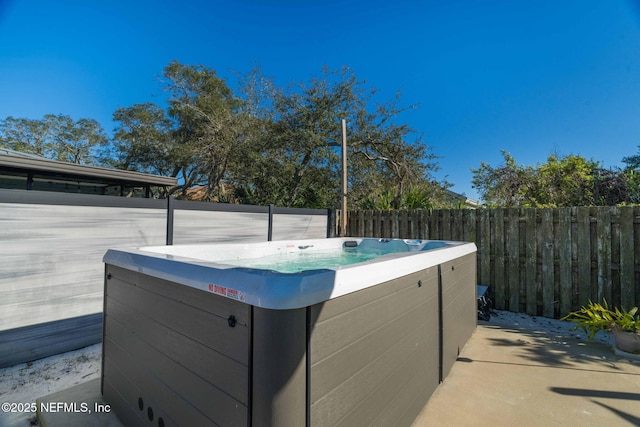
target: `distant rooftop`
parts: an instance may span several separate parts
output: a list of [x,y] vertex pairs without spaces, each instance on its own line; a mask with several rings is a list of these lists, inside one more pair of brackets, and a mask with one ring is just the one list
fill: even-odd
[[464,207],[473,208],[479,208],[483,206],[481,202],[468,198],[465,195],[454,192],[450,190],[446,190],[449,196],[450,197],[455,200],[461,202],[466,206]]
[[173,178],[130,171],[119,170],[101,167],[83,165],[47,159],[37,155],[19,152],[5,148],[0,148],[0,188],[83,193],[128,196],[132,195],[150,197],[151,187],[164,187],[177,185],[177,179]]

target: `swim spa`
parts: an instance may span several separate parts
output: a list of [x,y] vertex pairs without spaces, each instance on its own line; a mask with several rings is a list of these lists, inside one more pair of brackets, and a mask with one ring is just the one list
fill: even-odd
[[105,254],[105,292],[102,393],[125,425],[308,426],[332,426],[410,425],[445,376],[476,325],[476,247],[473,243],[390,239],[334,238],[243,244],[179,245],[110,250]]

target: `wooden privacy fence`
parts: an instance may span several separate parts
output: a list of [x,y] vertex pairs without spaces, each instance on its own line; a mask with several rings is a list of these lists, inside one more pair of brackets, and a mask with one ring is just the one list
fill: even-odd
[[488,285],[496,308],[548,317],[560,317],[587,304],[589,300],[598,301],[607,300],[611,306],[621,306],[627,309],[640,304],[640,207],[619,207],[518,208],[390,211],[349,211],[347,236],[472,241],[477,245],[478,283]]

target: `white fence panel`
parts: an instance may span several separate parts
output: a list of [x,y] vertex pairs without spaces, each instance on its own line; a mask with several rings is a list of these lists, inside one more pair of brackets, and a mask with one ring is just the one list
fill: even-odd
[[273,227],[272,240],[303,239],[327,238],[327,229],[328,215],[323,215],[273,214]]
[[268,215],[264,213],[191,210],[177,209],[174,211],[173,244],[188,244],[225,242],[229,243],[236,242],[259,242],[267,240],[268,220]]
[[135,199],[106,196],[0,189],[0,367],[36,359],[100,341],[103,304],[104,268],[102,257],[109,248],[163,245],[171,241],[175,244],[267,241],[269,233],[269,211],[273,213],[272,240],[316,238],[326,238],[328,217],[318,210],[299,210],[261,206],[227,205],[169,200]]
[[146,209],[134,208],[0,203],[0,331],[17,327],[102,312],[102,304],[104,267],[102,257],[108,248],[121,246],[160,245],[165,244],[166,211],[161,209]]

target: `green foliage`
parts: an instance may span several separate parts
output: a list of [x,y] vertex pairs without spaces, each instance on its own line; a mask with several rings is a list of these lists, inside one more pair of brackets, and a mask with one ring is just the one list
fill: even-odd
[[94,165],[99,164],[101,150],[107,145],[108,139],[99,123],[92,119],[82,118],[76,121],[68,116],[47,114],[40,120],[8,117],[0,122],[0,146],[19,151],[38,155],[50,159],[74,163]]
[[570,321],[575,323],[575,329],[580,329],[589,334],[589,339],[592,339],[598,331],[610,331],[613,324],[617,324],[623,331],[634,332],[640,330],[640,318],[637,314],[639,307],[635,307],[628,311],[622,310],[616,307],[614,310],[610,310],[605,299],[603,304],[595,303],[590,301],[587,307],[583,307],[579,310],[570,313],[561,319]]
[[531,166],[526,167],[518,165],[513,157],[503,149],[501,152],[504,158],[504,165],[499,167],[495,168],[482,161],[478,169],[471,169],[473,174],[472,186],[478,190],[483,200],[486,200],[488,206],[499,206],[506,207],[527,206],[532,203],[528,195],[534,183],[535,172]]
[[[626,164],[627,165],[626,169],[636,170],[640,170],[640,153],[631,156],[627,156],[622,159],[622,162]],[[640,151],[640,146],[638,146],[638,147]]]
[[632,170],[621,171],[598,168],[594,171],[593,178],[593,200],[595,205],[602,206],[627,205],[640,203],[640,188],[637,174]]
[[174,146],[171,158],[174,163],[174,169],[183,182],[182,188],[186,189],[197,185],[207,187],[207,198],[228,198],[226,182],[234,162],[244,152],[238,142],[238,137],[242,132],[242,122],[234,113],[240,104],[224,80],[218,77],[215,71],[203,66],[184,65],[174,61],[165,68],[164,75],[166,81],[165,90],[170,93],[168,115],[175,120],[176,126],[171,135]]
[[430,172],[436,170],[435,157],[408,126],[396,122],[398,116],[409,107],[399,107],[399,96],[384,104],[373,103],[374,90],[361,81],[347,67],[335,72],[325,68],[320,76],[312,78],[310,82],[293,84],[285,88],[278,88],[257,70],[244,78],[242,111],[249,112],[247,119],[253,120],[252,132],[246,138],[251,141],[251,152],[259,154],[244,157],[241,179],[235,186],[242,189],[241,200],[251,203],[273,203],[285,206],[337,207],[340,195],[341,175],[341,119],[347,120],[349,199],[349,208],[357,208],[372,202],[372,194],[385,198],[390,191],[389,200],[398,200],[407,188],[429,181]]
[[434,203],[427,189],[422,188],[415,186],[417,187],[412,187],[403,193],[401,197],[401,205],[400,209],[405,209],[409,210],[416,209],[429,209],[433,208]]
[[627,165],[623,172],[626,179],[626,188],[629,200],[625,201],[629,204],[640,204],[640,153],[622,158],[622,162]]
[[390,210],[394,209],[393,205],[393,201],[394,197],[391,191],[387,189],[388,190],[379,190],[368,195],[361,201],[359,207],[364,210]]
[[109,149],[101,149],[107,140],[95,121],[84,119],[74,122],[66,116],[47,116],[45,121],[7,118],[0,129],[0,144],[22,151],[32,152],[65,161],[100,163],[113,167],[176,177],[180,185],[170,191],[178,197],[187,197],[187,190],[198,187],[198,194],[208,200],[300,207],[338,207],[341,193],[341,119],[347,120],[347,139],[349,207],[355,209],[368,204],[384,204],[388,207],[429,208],[444,202],[445,181],[437,182],[431,175],[438,169],[437,158],[409,125],[399,121],[400,114],[415,107],[402,105],[399,95],[381,104],[375,99],[376,91],[347,68],[333,71],[325,68],[321,74],[307,81],[280,87],[256,69],[239,78],[238,89],[235,93],[213,69],[200,65],[185,65],[174,60],[164,68],[162,85],[167,94],[167,108],[149,103],[120,108],[114,112],[115,130]]
[[0,122],[0,146],[21,152],[38,155],[47,158],[51,158],[53,154],[51,147],[51,141],[50,132],[44,120],[35,120],[23,118],[15,118],[10,116]]
[[542,207],[573,206],[593,205],[593,187],[594,173],[598,167],[597,163],[591,160],[587,160],[580,156],[570,155],[563,157],[559,157],[555,155],[550,155],[546,163],[538,166],[533,190],[530,195],[534,205]]
[[627,169],[623,171],[627,189],[628,199],[625,203],[628,204],[640,204],[640,171],[632,169]]
[[104,161],[117,169],[131,170],[161,175],[172,175],[174,171],[174,156],[172,140],[170,136],[173,122],[167,118],[164,111],[156,105],[151,103],[146,103],[120,108],[114,112],[113,119],[118,124],[114,131],[113,150]]
[[370,210],[410,210],[419,209],[424,210],[444,208],[465,208],[464,203],[450,198],[447,194],[444,186],[436,182],[432,182],[413,186],[405,190],[398,198],[390,188],[376,190],[363,199],[360,204],[359,209]]
[[473,187],[477,189],[488,206],[511,207],[550,207],[573,206],[607,206],[628,203],[637,203],[639,192],[634,192],[629,173],[616,170],[607,170],[600,167],[598,162],[574,155],[560,156],[550,155],[545,163],[536,165],[536,167],[518,165],[513,157],[503,150],[504,164],[498,167],[494,167],[482,161],[478,169],[473,169]]

